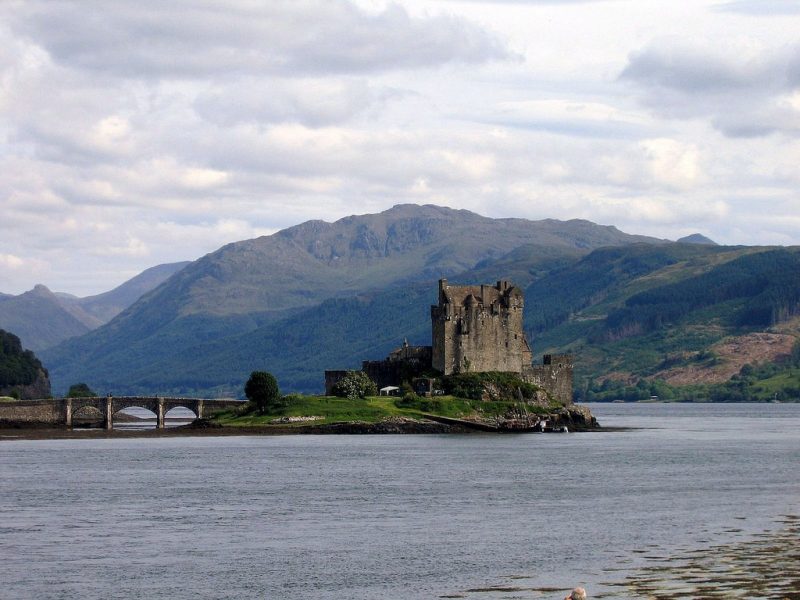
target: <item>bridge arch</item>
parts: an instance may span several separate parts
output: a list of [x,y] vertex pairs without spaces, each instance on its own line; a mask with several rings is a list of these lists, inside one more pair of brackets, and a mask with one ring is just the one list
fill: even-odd
[[165,411],[164,415],[165,423],[165,428],[168,419],[173,419],[181,421],[193,421],[198,418],[197,409],[196,407],[191,407],[184,404],[179,404],[175,405],[165,404]]
[[77,407],[78,408],[73,407],[72,414],[72,425],[84,425],[95,424],[104,422],[104,414],[102,409],[91,403],[84,403]]
[[92,407],[100,411],[106,428],[111,430],[113,426],[114,415],[127,408],[139,407],[150,411],[156,415],[158,429],[163,428],[165,414],[174,408],[182,407],[192,412],[197,419],[205,417],[205,409],[209,408],[212,412],[226,409],[240,405],[241,401],[230,399],[215,399],[209,400],[193,398],[137,397],[128,396],[124,397],[114,397],[110,396],[103,398],[99,397],[89,398],[66,398],[57,400],[63,411],[63,421],[68,427],[72,427],[72,417],[74,413],[88,407]]
[[134,405],[120,408],[114,407],[114,411],[112,415],[112,428],[124,423],[128,426],[135,425],[135,428],[140,429],[152,427],[157,429],[158,423],[158,413],[152,409],[158,407],[138,406]]

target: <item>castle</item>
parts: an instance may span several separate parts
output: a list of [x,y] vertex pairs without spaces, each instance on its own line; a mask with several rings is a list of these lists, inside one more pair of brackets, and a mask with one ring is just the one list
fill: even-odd
[[[571,355],[545,355],[541,365],[532,366],[532,353],[523,329],[524,296],[522,290],[505,281],[499,281],[494,285],[455,286],[449,284],[445,278],[439,281],[438,304],[431,306],[432,346],[411,346],[406,342],[382,361],[363,361],[362,368],[378,387],[397,386],[406,381],[412,381],[431,369],[446,375],[457,373],[498,371],[517,373],[524,380],[539,386],[565,405],[572,402],[573,365]],[[331,395],[333,386],[348,371],[325,371],[326,394]],[[417,389],[418,393],[431,393],[429,380],[425,379],[427,389]]]

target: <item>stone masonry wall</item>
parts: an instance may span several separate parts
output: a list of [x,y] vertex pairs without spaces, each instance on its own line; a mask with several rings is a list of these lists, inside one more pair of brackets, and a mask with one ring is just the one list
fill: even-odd
[[0,423],[4,422],[25,423],[42,423],[55,424],[64,422],[64,408],[62,402],[49,400],[47,401],[22,401],[11,403],[0,402]]
[[530,353],[523,330],[523,316],[524,302],[522,292],[508,282],[503,281],[494,286],[450,286],[445,279],[439,281],[439,305],[431,307],[432,327],[432,367],[444,373],[499,371],[520,373],[530,361]]
[[527,381],[537,385],[546,390],[552,396],[565,405],[572,405],[573,387],[573,364],[571,355],[544,355],[543,364],[529,367],[523,371],[523,378]]

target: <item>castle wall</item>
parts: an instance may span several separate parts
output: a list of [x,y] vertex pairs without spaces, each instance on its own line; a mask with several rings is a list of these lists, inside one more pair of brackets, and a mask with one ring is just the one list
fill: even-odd
[[402,363],[397,361],[382,360],[384,361],[363,361],[362,365],[362,369],[371,379],[379,390],[384,387],[389,386],[399,386],[402,381]]
[[325,395],[330,396],[334,395],[333,390],[334,386],[348,373],[348,370],[325,370]]
[[405,344],[401,348],[391,353],[387,359],[382,361],[363,361],[362,370],[369,376],[379,389],[388,386],[399,386],[404,382],[409,382],[431,367],[431,346],[409,346]]
[[530,383],[537,385],[547,391],[551,396],[565,405],[572,404],[573,390],[573,364],[571,355],[544,355],[542,365],[530,366],[523,371],[523,378]]
[[439,305],[431,307],[433,339],[432,366],[443,373],[499,371],[521,373],[525,365],[530,363],[530,352],[523,330],[523,315],[524,301],[521,291],[507,282],[498,282],[496,286],[449,286],[446,280],[440,280]]

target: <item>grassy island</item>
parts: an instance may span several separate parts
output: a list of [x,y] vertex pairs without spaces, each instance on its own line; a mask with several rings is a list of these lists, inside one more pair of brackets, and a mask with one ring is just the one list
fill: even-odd
[[363,432],[369,432],[372,424],[382,432],[390,425],[411,432],[442,430],[442,426],[460,429],[511,430],[541,428],[545,420],[550,427],[591,428],[597,424],[587,409],[564,404],[539,387],[524,381],[516,374],[495,372],[458,374],[442,378],[437,385],[443,390],[432,396],[422,396],[415,393],[409,384],[404,384],[401,396],[376,395],[375,385],[361,373],[353,372],[341,381],[349,384],[336,387],[338,396],[327,396],[292,394],[274,397],[271,402],[259,404],[251,393],[251,401],[239,407],[216,413],[211,420],[214,424],[229,427],[259,427],[279,429],[328,430],[357,424]]
[[[285,406],[266,413],[258,413],[250,403],[240,409],[217,413],[214,418],[216,422],[228,426],[245,426],[279,424],[280,418],[305,417],[319,417],[312,422],[320,424],[354,421],[373,423],[396,417],[425,418],[432,415],[456,419],[493,419],[519,409],[518,403],[507,401],[477,401],[450,396],[411,399],[405,398],[381,396],[353,399],[330,396],[308,396],[292,395],[285,397]],[[536,406],[526,406],[526,410],[531,414],[545,415],[562,407],[554,404],[551,408]],[[294,425],[301,426],[312,421],[295,421]]]
[[[306,430],[322,431],[337,426],[358,424],[366,426],[363,432],[370,432],[369,427],[389,424],[405,426],[408,431],[425,431],[423,426],[448,424],[463,429],[504,430],[530,428],[539,421],[547,420],[550,427],[566,425],[572,430],[593,428],[597,426],[587,409],[575,406],[565,407],[555,402],[547,406],[533,405],[511,401],[479,401],[450,396],[422,398],[375,396],[353,399],[330,396],[308,396],[293,395],[286,397],[284,406],[261,413],[250,403],[236,409],[219,412],[213,416],[212,422],[223,427],[238,428],[262,427],[266,430],[293,428],[300,432]],[[384,432],[376,428],[375,432]]]

